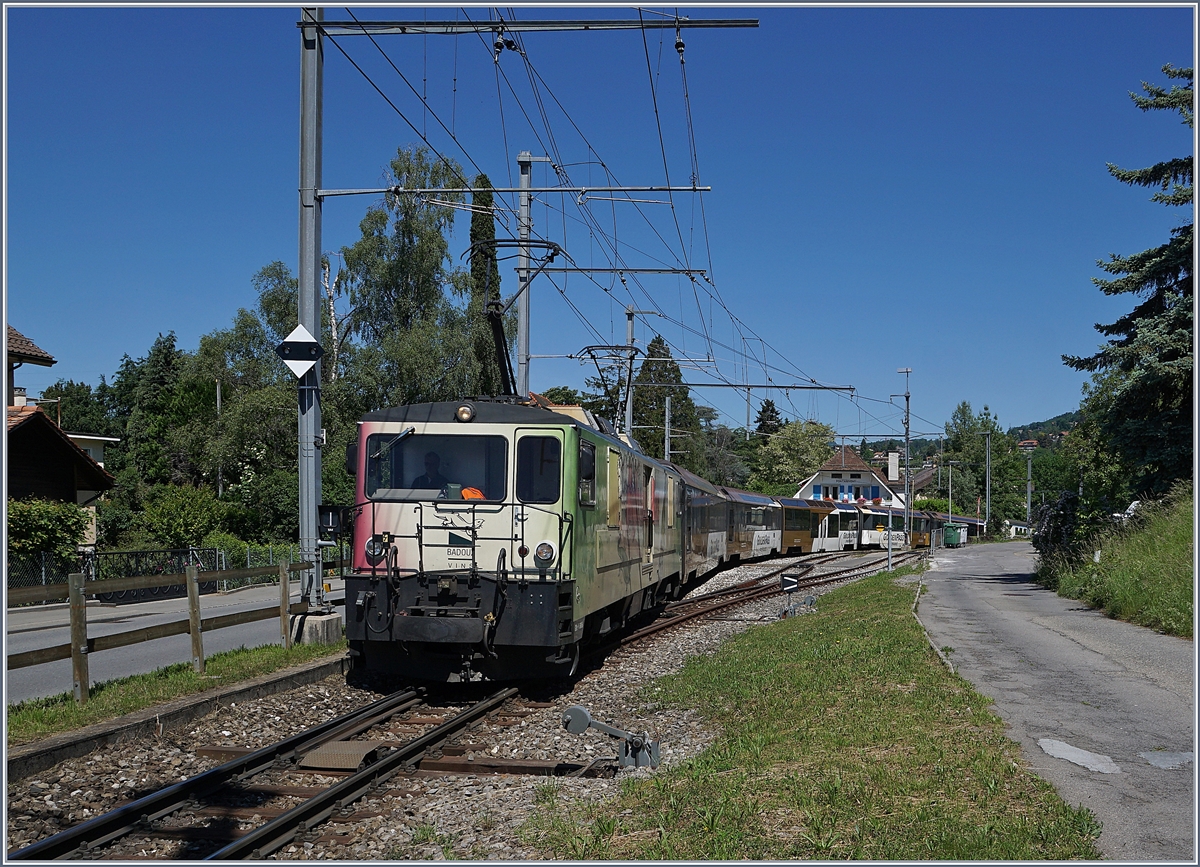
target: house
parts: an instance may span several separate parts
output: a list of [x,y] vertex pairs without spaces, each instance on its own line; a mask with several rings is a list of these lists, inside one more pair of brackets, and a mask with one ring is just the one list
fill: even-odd
[[7,325],[7,348],[6,352],[7,370],[6,406],[16,406],[15,370],[27,364],[49,367],[55,364],[56,360],[48,353],[40,348],[10,325]]
[[51,420],[41,408],[34,406],[12,406],[7,408],[7,423],[8,497],[23,499],[30,496],[61,502],[73,502],[92,512],[91,526],[83,542],[88,545],[95,545],[95,500],[114,485],[115,479]]
[[[795,496],[806,499],[829,500],[840,502],[874,502],[878,504],[899,507],[904,506],[903,482],[894,461],[889,461],[889,479],[882,476],[879,471],[864,462],[855,449],[847,446],[841,446],[834,454],[817,472],[802,483]],[[898,491],[892,488],[893,484],[898,486]]]

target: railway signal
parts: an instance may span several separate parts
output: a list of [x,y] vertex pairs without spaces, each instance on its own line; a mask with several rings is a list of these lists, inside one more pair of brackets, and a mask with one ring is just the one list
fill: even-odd
[[323,350],[319,343],[302,325],[298,325],[277,347],[275,351],[298,379],[302,379],[323,355]]

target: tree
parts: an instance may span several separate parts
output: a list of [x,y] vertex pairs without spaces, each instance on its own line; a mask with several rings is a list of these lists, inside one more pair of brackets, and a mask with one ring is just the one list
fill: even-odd
[[[495,240],[495,221],[490,180],[486,174],[479,174],[474,181],[475,192],[472,198],[472,214],[470,230],[471,255],[470,260],[470,298],[468,313],[474,359],[479,369],[479,394],[495,395],[501,392],[502,374],[497,364],[495,342],[492,328],[487,317],[487,303],[502,298]],[[510,343],[514,316],[510,315],[506,324],[506,339]]]
[[873,451],[869,446],[865,437],[862,438],[859,449],[859,456],[868,464],[870,464],[873,456]]
[[[371,205],[360,224],[361,239],[341,251],[345,264],[345,282],[353,312],[349,326],[362,340],[377,346],[393,335],[408,332],[427,320],[436,319],[446,301],[445,290],[450,285],[449,250],[446,233],[452,227],[455,211],[449,204],[433,203],[421,195],[388,192],[382,205]],[[462,173],[455,164],[433,158],[426,148],[400,148],[390,164],[389,186],[419,189],[462,184]],[[440,197],[440,202],[461,203],[461,194],[447,193]]]
[[[673,358],[669,347],[661,335],[655,335],[647,347],[646,355],[634,379],[633,414],[636,437],[645,452],[654,457],[668,459],[699,473],[704,468],[704,449],[701,440],[701,429],[695,405],[683,380],[678,364]],[[672,452],[680,452],[669,456],[663,456],[667,396],[671,398],[671,418]],[[654,385],[650,383],[667,383],[667,385]]]
[[785,423],[772,399],[767,398],[763,400],[755,420],[755,432],[762,437],[768,437],[782,430]]
[[[64,379],[60,379],[43,391],[41,396],[43,400],[57,399],[62,429],[70,432],[93,433],[108,436],[118,436],[118,427],[107,411],[102,394],[98,391],[94,392],[91,386],[85,383]],[[52,418],[57,418],[54,407],[43,407]]]
[[802,420],[787,424],[760,449],[758,464],[751,473],[748,486],[753,490],[776,496],[794,496],[801,482],[814,473],[832,456],[833,450],[829,444],[836,437],[832,427],[814,421]]
[[[1111,255],[1097,264],[1116,278],[1092,280],[1107,295],[1132,294],[1141,299],[1134,309],[1111,324],[1094,326],[1109,341],[1094,355],[1083,357],[1064,355],[1063,362],[1075,369],[1106,375],[1093,394],[1104,396],[1085,409],[1114,450],[1136,468],[1135,489],[1165,493],[1173,480],[1190,476],[1192,465],[1193,224],[1189,222],[1172,229],[1167,243],[1130,256]],[[1169,159],[1146,168],[1129,170],[1108,164],[1109,173],[1125,184],[1159,189],[1150,200],[1172,207],[1193,205],[1193,157]],[[1193,128],[1193,68],[1177,69],[1168,64],[1161,70],[1169,78],[1185,82],[1169,90],[1143,82],[1146,95],[1129,94],[1140,109],[1178,111],[1189,128]]]

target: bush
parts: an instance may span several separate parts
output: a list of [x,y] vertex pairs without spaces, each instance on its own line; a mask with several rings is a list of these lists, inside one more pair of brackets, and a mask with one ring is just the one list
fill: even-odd
[[248,544],[230,533],[220,530],[216,530],[207,534],[201,543],[201,547],[208,548],[216,548],[224,552],[228,561],[228,568],[237,568],[245,565],[247,553]]
[[182,548],[199,545],[208,534],[223,527],[225,508],[210,489],[179,485],[170,485],[161,487],[152,493],[146,505],[142,518],[145,528],[164,548]]
[[60,558],[66,559],[75,557],[78,546],[83,540],[92,519],[88,511],[73,503],[63,503],[33,498],[18,500],[9,497],[7,527],[8,551],[10,557],[25,558],[44,552],[51,553]]

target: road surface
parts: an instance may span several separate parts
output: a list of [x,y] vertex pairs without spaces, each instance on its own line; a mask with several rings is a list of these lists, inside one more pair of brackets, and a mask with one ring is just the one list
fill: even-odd
[[919,603],[918,614],[936,647],[944,648],[958,673],[995,702],[994,707],[1035,772],[1054,785],[1066,802],[1088,807],[1104,826],[1097,844],[1106,857],[1120,861],[1195,861],[1195,644],[1113,619],[1031,582],[1037,556],[1027,541],[939,550],[924,579],[928,590]]

